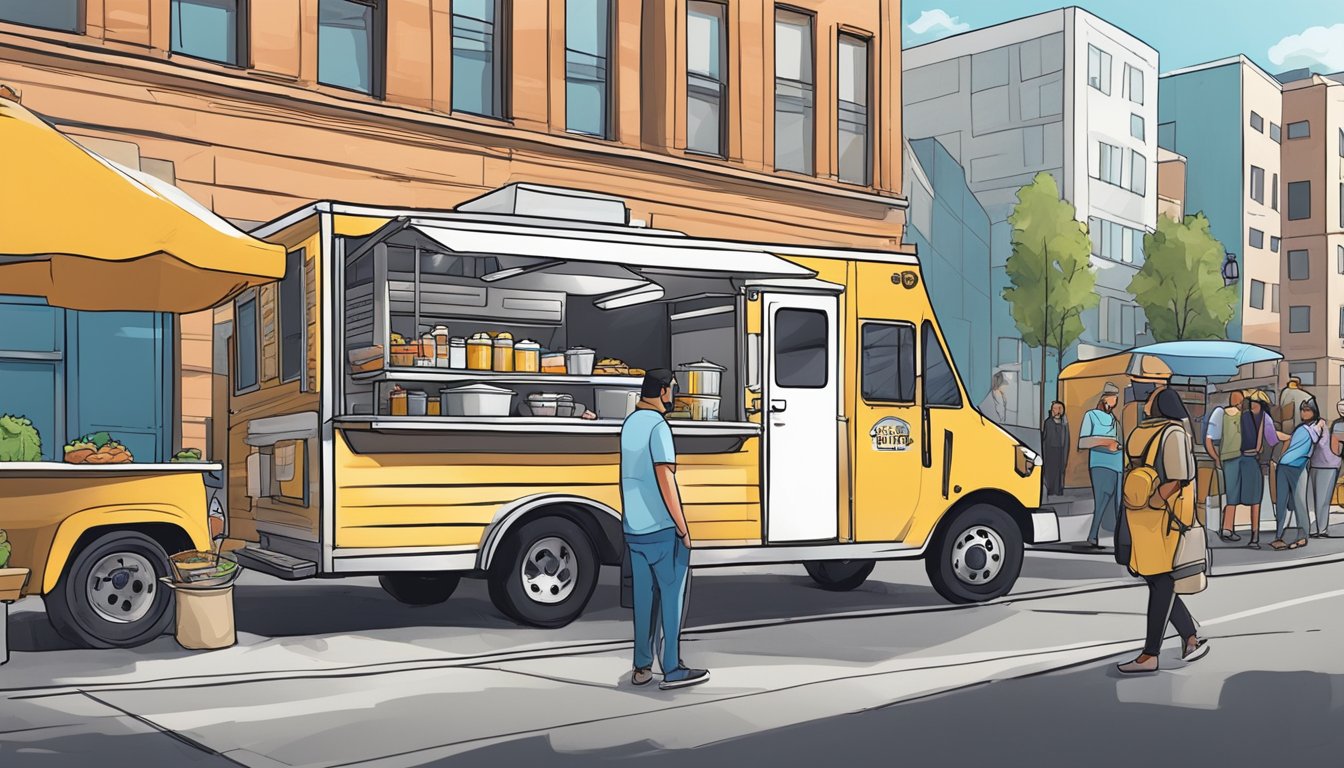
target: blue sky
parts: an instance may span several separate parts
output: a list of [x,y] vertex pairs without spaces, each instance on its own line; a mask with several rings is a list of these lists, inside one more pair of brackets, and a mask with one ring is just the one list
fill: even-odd
[[992,25],[1072,4],[1085,9],[1130,32],[1159,50],[1161,72],[1243,53],[1272,73],[1305,66],[1324,72],[1344,71],[1344,3],[1337,0],[1085,0],[1074,3],[1044,0],[902,0],[904,46],[909,47],[960,32]]

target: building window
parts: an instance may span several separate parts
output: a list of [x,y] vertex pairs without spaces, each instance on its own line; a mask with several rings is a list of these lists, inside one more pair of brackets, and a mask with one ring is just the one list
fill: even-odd
[[1128,88],[1128,97],[1130,101],[1142,105],[1144,102],[1144,82],[1143,75],[1141,70],[1128,64],[1125,65],[1126,84]]
[[1145,125],[1143,117],[1137,114],[1131,114],[1130,125],[1131,136],[1140,141],[1145,141]]
[[688,5],[687,48],[687,148],[692,151],[719,156],[725,156],[726,113],[725,52],[725,7],[722,3],[692,0]]
[[1269,135],[1272,140],[1277,143],[1281,143],[1281,127],[1279,124],[1271,122]]
[[82,28],[81,12],[83,4],[80,0],[0,0],[0,20],[25,25],[62,31],[79,32]]
[[305,264],[305,249],[298,249],[287,253],[285,274],[279,285],[279,322],[280,344],[279,350],[281,382],[297,381],[302,373],[305,361],[304,336],[305,299],[304,294]]
[[1131,174],[1129,190],[1134,193],[1140,196],[1146,196],[1146,156],[1135,150],[1131,150]]
[[172,0],[170,18],[171,48],[172,52],[232,65],[245,64],[246,4],[243,0]]
[[1176,128],[1177,126],[1175,122],[1168,122],[1164,123],[1159,123],[1157,133],[1159,146],[1170,151],[1175,151],[1176,137]]
[[1134,305],[1116,298],[1104,297],[1099,306],[1099,331],[1103,342],[1132,347],[1136,339],[1136,310]]
[[1344,183],[1339,184],[1339,224],[1342,230],[1344,228]]
[[1279,237],[1275,236],[1270,236],[1270,248],[1271,252],[1275,253],[1279,253],[1280,247],[1281,242]]
[[566,129],[571,132],[607,138],[610,130],[609,105],[611,84],[609,58],[611,32],[609,0],[565,0],[565,25]]
[[796,388],[824,388],[828,382],[828,319],[825,313],[817,310],[781,309],[774,314],[775,347],[773,364],[775,382],[779,387]]
[[1118,147],[1099,141],[1099,163],[1098,178],[1103,181],[1118,186],[1122,186],[1122,150]]
[[1344,245],[1338,245],[1336,250],[1337,254],[1337,272],[1342,275],[1344,275]]
[[1250,247],[1257,248],[1263,248],[1264,244],[1264,234],[1261,230],[1254,228],[1250,228],[1248,239]]
[[1092,217],[1088,219],[1089,233],[1092,243],[1092,254],[1110,260],[1123,263],[1143,263],[1143,232],[1108,220]]
[[1311,181],[1306,181],[1288,182],[1287,216],[1289,220],[1303,220],[1311,217]]
[[1290,250],[1287,255],[1287,263],[1288,279],[1296,281],[1305,280],[1309,279],[1309,252],[1306,250]]
[[1296,139],[1306,138],[1310,136],[1310,132],[1309,121],[1300,121],[1287,124],[1287,138],[1291,140]]
[[504,41],[496,32],[508,28],[503,22],[503,0],[454,0],[451,7],[452,51],[452,107],[454,111],[490,117],[501,118],[505,115]]
[[870,175],[869,70],[870,66],[869,41],[856,36],[841,34],[839,40],[839,66],[838,123],[839,163],[838,174],[841,181],[864,185],[870,184]]
[[1251,307],[1257,309],[1263,309],[1265,296],[1265,283],[1261,281],[1252,279],[1250,285],[1250,289],[1249,302]]
[[1340,305],[1339,314],[1338,337],[1344,339],[1344,305]]
[[1252,111],[1250,114],[1250,119],[1249,123],[1251,128],[1258,132],[1264,133],[1264,122],[1263,117],[1256,112]]
[[1290,306],[1289,311],[1289,329],[1290,333],[1309,333],[1311,324],[1310,315],[1310,306]]
[[1271,311],[1274,313],[1280,313],[1280,285],[1276,283],[1272,285],[1271,294]]
[[1272,210],[1277,211],[1279,210],[1279,178],[1278,174],[1273,174],[1271,184],[1271,206]]
[[1302,362],[1300,363],[1290,363],[1289,368],[1289,376],[1298,378],[1303,386],[1315,386],[1316,362]]
[[258,386],[259,350],[257,295],[254,291],[237,301],[235,307],[234,340],[234,388],[237,395],[255,390]]
[[776,169],[808,174],[813,174],[815,85],[814,77],[812,16],[778,7],[775,17],[775,123],[774,130],[775,152],[774,164]]
[[1250,168],[1250,195],[1251,199],[1258,203],[1264,204],[1264,188],[1265,176],[1264,169],[1253,165]]
[[1112,59],[1111,55],[1094,46],[1088,45],[1088,84],[1107,95],[1111,94],[1111,69]]
[[1339,130],[1339,143],[1338,152],[1340,157],[1344,159],[1344,127]]
[[356,0],[319,0],[318,56],[318,78],[320,83],[378,96],[382,85],[383,5]]
[[922,326],[923,400],[925,406],[942,407],[960,407],[962,403],[960,391],[951,365],[941,345],[931,322],[925,321]]
[[862,395],[865,400],[871,402],[915,402],[915,329],[913,325],[902,324],[864,323],[862,327]]

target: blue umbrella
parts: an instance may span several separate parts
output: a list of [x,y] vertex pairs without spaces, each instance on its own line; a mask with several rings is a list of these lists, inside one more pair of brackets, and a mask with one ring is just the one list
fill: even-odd
[[1229,378],[1236,375],[1240,366],[1256,363],[1282,360],[1282,354],[1259,346],[1234,341],[1202,340],[1163,342],[1129,349],[1131,355],[1153,355],[1161,359],[1171,368],[1174,375],[1188,377],[1219,378]]

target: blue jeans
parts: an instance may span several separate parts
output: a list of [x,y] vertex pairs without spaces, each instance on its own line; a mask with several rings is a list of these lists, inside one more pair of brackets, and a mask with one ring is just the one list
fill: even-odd
[[650,534],[636,535],[626,534],[626,540],[631,560],[634,606],[634,667],[638,669],[651,668],[657,631],[662,630],[661,668],[665,675],[681,667],[679,641],[688,584],[690,551],[681,540],[674,527]]
[[1280,464],[1277,473],[1277,491],[1278,503],[1276,507],[1277,539],[1282,540],[1288,526],[1288,511],[1295,513],[1299,531],[1299,538],[1306,539],[1311,531],[1309,520],[1310,511],[1307,500],[1307,478],[1305,466],[1291,467]]
[[1098,541],[1104,516],[1109,512],[1112,521],[1117,521],[1120,501],[1119,490],[1121,474],[1111,469],[1100,467],[1091,467],[1089,471],[1094,499],[1093,519],[1088,541]]

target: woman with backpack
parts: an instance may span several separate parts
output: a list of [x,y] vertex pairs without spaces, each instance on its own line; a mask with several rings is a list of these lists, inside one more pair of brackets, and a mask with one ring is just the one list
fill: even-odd
[[1205,656],[1210,648],[1206,640],[1199,638],[1194,620],[1176,591],[1175,562],[1181,527],[1195,524],[1194,489],[1187,489],[1197,476],[1192,439],[1185,426],[1189,418],[1178,392],[1165,386],[1171,375],[1170,368],[1154,357],[1152,362],[1144,361],[1139,371],[1143,377],[1158,384],[1143,407],[1144,418],[1125,442],[1130,468],[1124,483],[1125,519],[1130,541],[1129,570],[1146,581],[1148,590],[1146,642],[1139,657],[1117,667],[1123,675],[1158,672],[1158,658],[1168,622],[1174,627],[1182,641],[1181,659],[1189,663]]
[[[1307,546],[1310,529],[1310,508],[1307,501],[1307,466],[1316,446],[1323,438],[1325,423],[1320,417],[1318,408],[1314,400],[1307,400],[1302,402],[1299,412],[1300,422],[1291,435],[1288,446],[1278,462],[1277,479],[1277,502],[1275,507],[1277,528],[1276,539],[1269,545],[1276,550],[1296,549]],[[1291,545],[1284,542],[1290,507],[1295,513],[1300,536]]]

